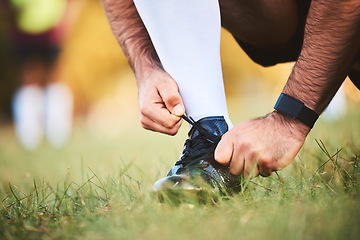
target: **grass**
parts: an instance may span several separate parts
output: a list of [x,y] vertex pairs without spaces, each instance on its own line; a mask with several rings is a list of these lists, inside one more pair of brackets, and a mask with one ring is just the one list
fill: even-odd
[[179,156],[187,128],[183,127],[178,137],[169,137],[143,131],[137,125],[124,131],[119,137],[111,139],[95,136],[80,127],[76,129],[72,141],[62,150],[55,150],[45,144],[36,153],[27,153],[18,146],[10,127],[1,128],[0,148],[0,239],[257,239],[360,239],[360,173],[359,169],[360,151],[360,113],[350,111],[347,115],[333,122],[321,122],[315,127],[294,162],[287,168],[268,178],[260,177],[244,183],[244,191],[229,199],[223,199],[213,203],[201,204],[189,201],[176,206],[170,203],[161,203],[153,196],[151,189],[152,183],[165,174]]

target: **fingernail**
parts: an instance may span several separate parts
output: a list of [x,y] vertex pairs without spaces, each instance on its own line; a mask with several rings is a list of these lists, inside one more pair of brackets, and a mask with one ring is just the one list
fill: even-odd
[[173,109],[173,113],[178,116],[179,116],[183,115],[184,111],[184,109],[182,105],[180,104],[176,105]]

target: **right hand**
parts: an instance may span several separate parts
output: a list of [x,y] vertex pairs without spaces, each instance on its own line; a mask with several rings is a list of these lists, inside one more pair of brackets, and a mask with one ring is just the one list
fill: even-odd
[[146,129],[170,135],[175,135],[181,126],[182,120],[181,116],[185,113],[185,109],[175,81],[171,78],[169,74],[162,70],[155,70],[146,77],[138,79],[138,88],[140,112],[140,119],[142,127]]
[[283,169],[292,162],[303,145],[310,128],[301,122],[283,114],[278,112],[274,112],[265,117],[247,120],[240,123],[223,135],[215,151],[215,160],[221,164],[228,166],[231,173],[235,175],[243,174],[244,177],[269,176],[274,172]]

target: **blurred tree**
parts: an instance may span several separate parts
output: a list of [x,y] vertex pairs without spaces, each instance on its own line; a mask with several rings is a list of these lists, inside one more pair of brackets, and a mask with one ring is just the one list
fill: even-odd
[[129,72],[129,65],[121,50],[112,34],[100,1],[94,0],[89,0],[84,3],[82,11],[73,26],[72,32],[66,40],[63,53],[60,57],[64,67],[62,72],[63,78],[73,88],[75,95],[75,106],[78,111],[90,105],[112,91],[114,91],[114,87],[118,81],[122,81],[123,72]]
[[66,7],[66,0],[10,0],[17,12],[17,16],[16,23],[24,32],[35,34],[44,32],[51,28],[59,22],[62,18],[64,14]]

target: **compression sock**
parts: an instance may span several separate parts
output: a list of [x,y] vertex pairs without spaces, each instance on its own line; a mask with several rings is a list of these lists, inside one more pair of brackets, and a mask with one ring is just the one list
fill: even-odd
[[213,116],[224,116],[230,128],[232,125],[229,119],[224,89],[220,56],[220,36],[221,30],[219,5],[218,0],[134,0],[137,9],[144,23],[159,57],[164,68],[177,83],[184,103],[187,115],[192,117],[196,121],[204,117]]

